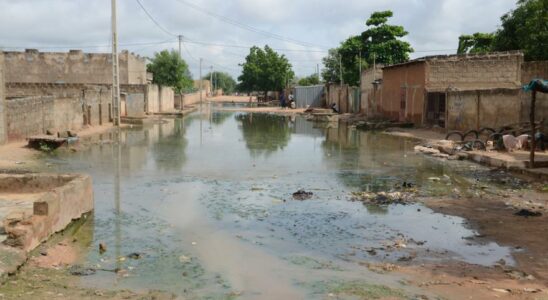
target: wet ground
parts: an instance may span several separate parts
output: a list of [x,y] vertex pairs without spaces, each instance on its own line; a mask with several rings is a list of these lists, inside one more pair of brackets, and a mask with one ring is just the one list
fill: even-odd
[[[94,179],[95,211],[71,240],[80,248],[77,263],[84,270],[94,270],[85,276],[72,276],[74,285],[92,290],[164,291],[184,298],[293,299],[344,297],[357,298],[411,298],[421,295],[434,298],[433,292],[406,283],[403,276],[394,273],[381,275],[370,265],[387,264],[415,265],[454,262],[490,267],[501,262],[510,267],[515,265],[514,255],[524,249],[499,244],[493,240],[482,238],[474,226],[463,218],[438,213],[420,203],[375,205],[352,201],[352,192],[406,191],[404,185],[413,189],[415,197],[440,198],[457,200],[461,197],[498,196],[531,188],[529,184],[505,173],[462,161],[443,161],[413,153],[414,141],[372,132],[360,132],[347,127],[323,128],[300,117],[218,111],[205,107],[202,113],[198,112],[182,119],[165,119],[147,127],[125,129],[119,134],[109,134],[80,151],[52,155],[45,158],[53,171],[89,173]],[[301,189],[314,194],[308,200],[295,200],[291,194]],[[99,243],[105,244],[106,252],[99,251]]]

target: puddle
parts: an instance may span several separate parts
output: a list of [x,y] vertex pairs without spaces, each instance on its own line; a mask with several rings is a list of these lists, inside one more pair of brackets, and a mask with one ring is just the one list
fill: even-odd
[[[379,134],[356,131],[345,127],[322,129],[303,118],[216,111],[206,105],[202,114],[196,113],[182,119],[168,120],[141,129],[134,128],[121,131],[119,143],[98,143],[83,151],[48,158],[56,171],[88,173],[93,176],[96,206],[93,227],[93,241],[84,254],[84,264],[106,270],[123,269],[123,273],[101,271],[81,279],[81,284],[88,287],[122,289],[157,289],[172,292],[188,298],[314,298],[325,291],[317,288],[319,282],[329,282],[325,290],[336,291],[366,280],[370,289],[359,292],[386,295],[414,294],[412,287],[402,285],[396,276],[375,274],[358,264],[365,261],[416,263],[452,259],[480,265],[491,265],[501,259],[513,265],[510,249],[491,242],[476,243],[469,240],[477,233],[461,218],[442,215],[420,205],[367,206],[350,200],[350,193],[356,191],[385,191],[397,189],[404,181],[412,184],[425,196],[448,195],[456,191],[470,196],[476,193],[498,193],[524,186],[510,177],[467,162],[443,162],[413,153],[413,141]],[[300,189],[314,193],[310,200],[294,201],[291,194]],[[98,246],[100,242],[107,244],[107,251],[99,255]],[[131,259],[128,254],[140,253],[140,259]],[[379,285],[388,285],[398,290],[385,290]]]

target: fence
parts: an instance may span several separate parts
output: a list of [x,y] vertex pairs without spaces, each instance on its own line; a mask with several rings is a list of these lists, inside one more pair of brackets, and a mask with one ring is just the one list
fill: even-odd
[[317,85],[313,86],[298,86],[294,88],[295,94],[296,107],[300,108],[315,107],[323,107],[324,103],[323,99],[325,87],[322,85]]

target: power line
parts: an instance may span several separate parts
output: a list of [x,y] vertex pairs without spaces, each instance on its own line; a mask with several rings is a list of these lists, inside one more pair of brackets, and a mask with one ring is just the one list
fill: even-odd
[[136,1],[141,8],[153,23],[160,29],[165,33],[169,35],[176,36],[178,35],[172,33],[168,30],[163,27],[160,23],[155,20],[153,16],[149,13],[140,1],[141,0],[136,0]]
[[267,36],[272,38],[302,46],[308,47],[329,48],[324,46],[302,41],[277,34],[257,28],[219,14],[214,13],[206,9],[194,4],[184,0],[175,0],[190,7],[201,12],[217,19],[221,21],[241,28],[249,31]]
[[[213,46],[223,47],[234,48],[243,48],[248,49],[254,46],[250,46],[240,45],[229,44],[213,43],[201,41],[191,40],[187,38],[186,41],[189,43],[204,45]],[[326,50],[322,50],[300,49],[291,49],[271,48],[274,50],[284,52],[308,52],[325,53],[328,51]]]

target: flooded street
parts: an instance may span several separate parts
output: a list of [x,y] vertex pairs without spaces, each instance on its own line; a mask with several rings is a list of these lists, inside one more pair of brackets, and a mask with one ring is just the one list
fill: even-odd
[[[105,134],[100,141],[84,150],[47,159],[55,172],[86,172],[94,178],[95,210],[77,235],[83,248],[80,264],[98,270],[92,275],[79,277],[79,286],[98,289],[162,290],[185,298],[306,299],[324,298],[333,293],[360,289],[358,295],[377,297],[410,297],[429,293],[404,283],[398,274],[380,274],[365,266],[370,263],[410,263],[415,265],[451,261],[490,266],[502,260],[509,266],[516,264],[511,254],[517,250],[486,240],[476,241],[477,231],[464,219],[435,212],[419,203],[383,205],[368,205],[352,200],[352,191],[399,191],[405,182],[416,188],[419,197],[450,197],[456,193],[470,196],[526,188],[524,183],[503,173],[466,162],[445,162],[413,153],[414,141],[377,133],[357,131],[349,127],[321,128],[301,117],[294,117],[217,111],[205,106],[202,113],[195,113],[182,119],[166,119],[141,128],[124,129],[120,135],[120,144],[110,142],[117,134]],[[301,189],[314,193],[310,199],[302,201],[293,199],[292,194]],[[99,252],[99,242],[107,246],[104,253]]]

